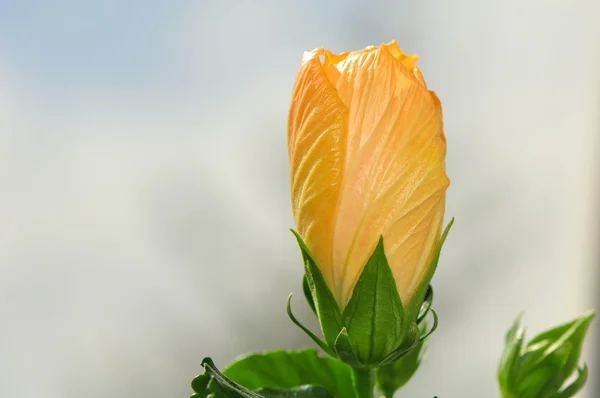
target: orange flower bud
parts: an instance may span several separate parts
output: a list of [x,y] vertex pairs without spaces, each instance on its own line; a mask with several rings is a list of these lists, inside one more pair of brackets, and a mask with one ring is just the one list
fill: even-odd
[[335,54],[321,47],[305,54],[294,86],[288,124],[288,147],[291,170],[291,191],[293,212],[298,232],[305,242],[342,311],[352,296],[353,289],[368,259],[383,235],[386,255],[402,302],[409,303],[424,280],[439,245],[445,205],[445,192],[449,184],[445,169],[446,140],[443,131],[441,104],[434,92],[428,90],[423,77],[416,64],[417,56],[404,54],[394,42],[358,51]]

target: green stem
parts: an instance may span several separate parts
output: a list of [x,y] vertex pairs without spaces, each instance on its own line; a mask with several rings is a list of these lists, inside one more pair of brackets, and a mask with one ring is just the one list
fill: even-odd
[[396,389],[391,389],[385,390],[387,389],[382,389],[380,398],[393,398]]
[[353,368],[353,376],[352,378],[354,387],[357,392],[357,398],[374,398],[374,386],[375,382],[372,370],[367,368]]

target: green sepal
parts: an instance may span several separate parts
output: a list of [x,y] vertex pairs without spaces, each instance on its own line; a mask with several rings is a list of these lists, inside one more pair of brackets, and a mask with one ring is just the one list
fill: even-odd
[[334,347],[336,337],[344,326],[342,320],[342,315],[339,309],[338,305],[321,272],[313,258],[308,248],[300,236],[296,231],[291,230],[298,242],[302,253],[305,266],[305,276],[313,301],[316,312],[325,340],[330,347]]
[[583,366],[577,369],[577,375],[573,381],[569,384],[562,388],[553,398],[568,398],[573,396],[580,391],[585,384],[588,378],[588,368],[585,363]]
[[537,336],[528,343],[524,355],[535,352],[534,356],[543,351],[542,356],[536,362],[536,368],[546,368],[552,371],[552,377],[547,380],[541,391],[541,395],[552,394],[556,393],[562,387],[566,381],[577,369],[583,341],[589,325],[595,314],[591,312],[575,320],[552,329]]
[[306,276],[307,275],[303,275],[303,284],[302,282],[303,288],[303,292],[306,299],[310,307],[315,315],[317,315],[316,309],[312,295]]
[[338,358],[342,361],[346,363],[355,368],[361,368],[363,365],[359,360],[354,350],[345,326],[340,332],[337,337],[334,344],[335,350]]
[[235,360],[223,370],[223,374],[233,381],[264,396],[264,389],[275,390],[279,393],[283,390],[292,390],[308,385],[324,387],[335,398],[355,398],[355,392],[352,386],[352,371],[349,366],[336,359],[321,355],[314,349],[306,349],[299,351],[286,351],[280,350],[261,353],[256,353],[241,357]]
[[437,329],[439,321],[437,314],[431,307],[430,310],[431,314],[432,312],[433,319],[433,323],[432,328],[423,335],[420,337],[420,341],[424,340],[432,334]]
[[421,304],[416,323],[420,325],[423,320],[427,315],[429,311],[431,308],[433,300],[433,289],[431,285],[430,284],[427,290],[422,304]]
[[498,380],[499,384],[509,391],[513,390],[513,380],[515,380],[514,374],[515,374],[517,368],[516,363],[518,362],[524,340],[525,330],[520,324],[522,314],[519,314],[512,326],[506,334],[505,341],[505,348],[500,360],[498,372]]
[[437,248],[431,264],[428,268],[426,274],[420,282],[419,287],[410,302],[405,304],[405,318],[411,320],[416,319],[420,311],[422,304],[429,289],[429,286],[438,264],[442,248],[445,241],[455,220],[453,217],[445,228],[440,238],[439,244]]
[[385,366],[390,364],[396,361],[408,353],[418,345],[421,339],[419,326],[413,322],[410,327],[408,332],[403,342],[400,347],[395,350],[391,353],[384,359],[380,362],[379,366]]
[[288,297],[286,307],[287,313],[292,322],[298,326],[302,330],[324,351],[331,356],[335,356],[335,354],[327,344],[308,328],[304,326],[301,322],[296,319],[292,312],[291,307],[291,303],[292,293]]
[[[427,350],[427,340],[421,337],[416,346],[391,364],[376,369],[376,382],[379,389],[384,397],[392,398],[395,391],[406,385],[411,378],[415,374],[423,359]],[[428,332],[427,322],[423,322],[420,326],[420,331],[422,336],[426,335]]]
[[394,351],[380,363],[380,366],[387,366],[397,361],[414,350],[420,343],[424,341],[437,329],[438,323],[438,317],[436,312],[431,307],[429,310],[433,316],[433,326],[428,331],[427,322],[422,322],[419,324],[413,322],[410,327],[408,333],[400,347]]
[[354,352],[361,364],[373,366],[377,365],[396,348],[405,335],[404,324],[404,313],[402,304],[393,275],[388,263],[384,250],[383,237],[380,237],[377,246],[365,265],[354,287],[352,295],[342,315]]

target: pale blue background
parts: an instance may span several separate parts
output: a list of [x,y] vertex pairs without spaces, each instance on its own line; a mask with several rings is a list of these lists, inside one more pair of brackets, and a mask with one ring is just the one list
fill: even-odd
[[[410,1],[32,1],[0,0],[0,377],[0,397],[65,398],[186,397],[202,356],[211,355],[220,367],[244,351],[311,345],[285,315],[284,305],[288,292],[296,292],[295,308],[300,318],[316,326],[300,295],[301,257],[288,228],[293,226],[289,198],[285,128],[291,88],[303,51],[321,45],[340,52],[396,39],[405,51],[418,53],[429,86],[437,92],[444,105],[450,179],[447,214],[457,218],[434,281],[440,326],[432,338],[429,358],[401,397],[479,398],[497,396],[495,374],[505,331],[521,309],[532,334],[597,305],[599,192],[600,4],[595,0]],[[592,356],[598,341],[588,340],[584,354],[596,376],[600,365]],[[596,397],[591,383],[581,397]]]

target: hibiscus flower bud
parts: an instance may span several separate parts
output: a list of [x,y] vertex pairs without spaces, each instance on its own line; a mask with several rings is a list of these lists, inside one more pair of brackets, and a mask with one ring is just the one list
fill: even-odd
[[294,86],[288,122],[288,148],[291,170],[291,192],[293,213],[305,261],[308,290],[328,345],[337,355],[345,343],[361,365],[375,366],[406,343],[407,338],[418,338],[417,316],[437,263],[441,245],[446,191],[449,181],[445,171],[446,141],[443,130],[441,104],[434,92],[428,90],[417,64],[417,55],[404,55],[395,42],[358,51],[335,54],[321,47],[305,54]]
[[574,396],[584,385],[588,376],[587,364],[580,365],[580,358],[583,342],[589,326],[595,315],[594,311],[590,311],[570,322],[557,326],[538,335],[528,342],[525,341],[525,329],[520,325],[520,315],[506,335],[506,345],[498,369],[498,379],[502,398],[539,397],[545,397],[568,398]]

